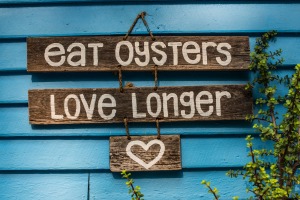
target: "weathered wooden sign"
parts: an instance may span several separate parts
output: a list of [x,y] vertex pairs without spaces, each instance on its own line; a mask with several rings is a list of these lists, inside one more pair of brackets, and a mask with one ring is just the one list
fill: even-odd
[[116,71],[118,66],[122,66],[122,70],[131,70],[135,71],[148,70],[152,70],[156,64],[159,70],[244,70],[248,69],[249,61],[249,38],[245,36],[156,36],[153,42],[149,36],[131,36],[125,41],[122,36],[95,36],[93,37],[62,37],[40,38],[27,38],[27,49],[28,55],[27,59],[29,72],[88,71]]
[[247,114],[252,114],[252,95],[250,91],[245,91],[245,85],[223,85],[221,86],[199,86],[177,87],[160,87],[155,91],[151,88],[126,88],[122,94],[118,89],[55,89],[29,90],[29,115],[30,123],[35,124],[71,124],[94,123],[102,123],[123,122],[125,117],[131,122],[149,122],[154,121],[158,118],[161,121],[184,121],[207,120],[243,120]]
[[110,170],[114,172],[119,172],[123,170],[132,171],[147,171],[170,170],[182,170],[181,164],[180,135],[167,135],[165,136],[160,136],[160,139],[157,139],[157,136],[132,136],[129,141],[126,136],[116,137],[110,137]]

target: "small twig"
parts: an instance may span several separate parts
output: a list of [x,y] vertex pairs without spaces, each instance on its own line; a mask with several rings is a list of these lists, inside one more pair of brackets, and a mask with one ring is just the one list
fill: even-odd
[[[132,199],[140,200],[144,200],[140,198],[144,196],[140,191],[140,187],[138,186],[134,187],[133,183],[134,183],[133,179],[129,177],[132,175],[131,174],[126,172],[126,170],[122,170],[121,175],[123,175],[123,178],[126,178],[127,180],[126,184],[129,189],[129,193],[132,194]],[[135,195],[135,199],[134,197]]]
[[134,185],[133,184],[129,178],[128,176],[127,180],[130,181],[130,185],[135,196],[136,196],[137,200],[140,200],[140,198],[136,192],[135,191]]
[[210,182],[205,181],[207,180],[202,180],[201,184],[205,185],[209,190],[208,192],[213,194],[213,195],[215,198],[215,200],[219,200],[219,196],[220,197],[217,193],[218,193],[218,191],[215,187],[215,189],[212,189],[210,186]]
[[213,195],[214,195],[215,199],[216,200],[218,200],[219,199],[217,195],[210,186],[207,186]]
[[270,109],[272,121],[271,123],[273,123],[274,131],[275,129],[275,134],[277,134],[277,124],[274,112],[274,107],[273,107]]
[[261,196],[264,196],[270,188],[269,188],[265,190]]
[[[284,183],[284,160],[288,150],[289,145],[286,145],[286,146],[282,155],[283,156],[280,156],[278,160],[279,162],[279,182],[280,188],[282,188]],[[290,123],[288,129],[285,134],[287,137],[287,144],[289,144],[291,140],[291,134],[290,134],[293,128],[292,125],[292,123]],[[291,109],[292,110],[295,108],[296,104],[296,98],[298,94],[299,91],[297,90],[295,93],[291,102],[293,102],[293,106],[292,104]],[[297,78],[297,81],[295,85],[298,85],[299,81]],[[294,121],[295,118],[289,120]],[[299,133],[299,130],[298,131]]]
[[[300,136],[300,124],[299,122],[298,133],[299,136],[298,139]],[[298,158],[298,162],[300,159],[300,153],[299,151]],[[300,143],[299,138],[298,140],[298,145]],[[300,115],[298,119],[299,121],[300,123]]]
[[[262,189],[261,185],[257,182],[259,179],[258,172],[257,174],[257,170],[255,167],[254,171],[255,181],[254,183],[256,187],[257,186],[261,191]],[[252,146],[248,147],[250,148],[250,151],[253,165],[255,163],[256,163],[254,155]],[[263,199],[261,195],[258,196],[259,200],[262,200]],[[254,194],[258,195],[255,193],[254,193]]]
[[274,123],[271,121],[266,119],[255,117],[257,118],[253,118],[253,120],[263,121],[271,123]]

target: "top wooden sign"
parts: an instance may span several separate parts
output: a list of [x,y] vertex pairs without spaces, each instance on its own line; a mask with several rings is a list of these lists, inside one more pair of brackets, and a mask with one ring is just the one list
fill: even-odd
[[123,40],[123,36],[96,36],[92,37],[62,37],[40,38],[27,38],[27,47],[28,55],[27,59],[29,72],[39,72],[88,71],[116,71],[120,65],[124,71],[148,71],[153,70],[155,65],[158,66],[158,70],[247,70],[249,63],[249,38],[245,36],[156,36],[153,42],[149,36],[130,36],[127,40]]

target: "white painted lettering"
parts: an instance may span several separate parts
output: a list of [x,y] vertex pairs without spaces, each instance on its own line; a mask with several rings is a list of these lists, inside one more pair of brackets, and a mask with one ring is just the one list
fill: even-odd
[[182,46],[182,42],[170,42],[169,41],[168,46],[171,46],[173,50],[173,65],[178,65],[178,46]]
[[[51,43],[45,50],[44,57],[47,63],[51,66],[58,67],[56,66],[61,66],[65,61],[65,56],[62,56],[65,54],[65,50],[62,44],[58,43]],[[53,57],[51,56],[61,56],[59,61],[58,62],[54,62],[48,57]],[[49,51],[54,48],[58,48],[60,50],[56,51]]]
[[[104,94],[99,98],[98,105],[98,112],[101,117],[105,120],[109,120],[114,118],[116,113],[116,109],[112,109],[111,113],[108,115],[104,114],[103,109],[104,107],[108,108],[112,108],[116,107],[116,101],[114,97],[112,95],[108,94]],[[110,103],[104,103],[105,98],[110,100]]]
[[207,65],[208,64],[207,61],[207,56],[208,58],[207,53],[207,48],[210,47],[215,47],[218,45],[214,42],[203,42],[202,45],[202,53],[203,65]]
[[[73,120],[77,119],[80,113],[80,101],[78,97],[74,94],[70,94],[65,98],[64,103],[64,110],[66,115],[68,119],[72,119]],[[75,114],[73,115],[70,114],[69,109],[69,100],[71,99],[75,100]]]
[[[133,59],[134,52],[132,44],[128,41],[122,41],[117,43],[115,51],[115,55],[116,59],[121,66],[126,66],[130,64],[131,64],[131,63]],[[128,57],[127,61],[123,61],[120,56],[120,49],[122,45],[125,45],[128,49],[129,50]]]
[[92,97],[91,102],[89,107],[88,104],[83,94],[80,94],[80,98],[83,104],[86,114],[88,119],[92,119],[95,106],[96,96],[96,94],[93,94]]
[[226,96],[227,98],[231,98],[231,94],[229,92],[225,91],[219,92],[221,91],[216,91],[216,112],[218,116],[221,116],[221,98],[222,96]]
[[162,48],[166,48],[166,45],[162,42],[153,42],[151,46],[151,49],[156,53],[161,55],[161,59],[159,60],[158,61],[157,57],[153,57],[152,59],[155,65],[161,66],[164,65],[167,60],[167,54],[163,51],[160,50],[155,47],[157,46],[161,46]]
[[[200,53],[200,49],[199,45],[196,42],[190,41],[183,43],[182,51],[183,57],[185,60],[187,62],[191,64],[196,64],[200,62],[201,57]],[[188,54],[193,54],[191,53],[196,54],[197,54],[195,59],[194,60],[189,58]],[[188,46],[193,46],[193,48],[192,49],[188,49]]]
[[[212,104],[213,102],[213,97],[211,93],[207,91],[201,91],[201,93],[200,91],[196,97],[196,108],[198,112],[201,116],[210,116],[213,112],[213,107],[214,106],[210,105],[208,111],[204,112],[202,108],[201,109],[201,104]],[[207,99],[201,99],[202,96],[207,96]]]
[[217,47],[217,51],[222,54],[226,55],[226,57],[227,57],[225,61],[222,61],[220,57],[218,57],[216,58],[217,62],[221,65],[224,66],[228,65],[231,61],[231,56],[230,52],[222,49],[224,47],[228,49],[231,49],[231,45],[227,43],[219,43]]
[[99,58],[98,53],[98,48],[103,47],[103,43],[89,43],[88,46],[89,48],[93,48],[93,65],[96,66],[98,65],[99,61],[98,62]]
[[168,99],[169,101],[172,97],[173,98],[174,114],[174,116],[178,116],[179,115],[178,108],[178,98],[176,94],[175,93],[171,93],[167,95],[168,94],[164,93],[162,94],[163,100],[163,107],[164,117],[168,117],[169,116],[168,109]]
[[[86,64],[86,50],[85,46],[81,43],[73,43],[68,47],[67,52],[71,52],[69,55],[68,54],[67,60],[68,64],[70,64],[72,66],[85,66]],[[72,52],[71,53],[72,49],[76,47],[79,47],[80,49],[80,51],[74,51]],[[78,56],[81,58],[77,61],[72,61],[73,58]]]
[[133,118],[144,118],[146,117],[146,113],[138,113],[137,110],[137,106],[136,93],[132,93],[132,108]]
[[[149,114],[153,117],[157,117],[160,113],[162,108],[160,96],[156,93],[150,93],[147,97],[146,104],[147,102],[147,110]],[[152,112],[151,103],[151,98],[155,98],[156,100],[156,112]]]
[[135,42],[135,49],[136,53],[140,56],[145,56],[145,61],[143,62],[137,57],[134,59],[137,65],[140,66],[147,66],[149,64],[150,58],[149,48],[149,44],[148,42],[144,42],[144,51],[141,51],[140,48],[139,42]]
[[62,119],[64,118],[63,115],[57,115],[55,111],[55,100],[54,95],[50,95],[50,103],[51,115],[51,119]]
[[[189,114],[188,113],[187,115],[185,110],[181,110],[181,114],[183,118],[192,118],[194,116],[195,112],[194,96],[194,92],[190,91],[192,92],[183,92],[180,97],[180,101],[183,106],[185,106],[190,107],[190,111],[191,110]],[[187,101],[185,101],[185,97],[189,97],[189,100]]]

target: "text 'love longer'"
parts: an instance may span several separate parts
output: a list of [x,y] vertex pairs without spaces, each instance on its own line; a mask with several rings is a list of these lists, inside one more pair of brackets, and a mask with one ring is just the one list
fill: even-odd
[[63,89],[41,90],[33,90],[29,91],[29,105],[30,119],[31,123],[55,123],[94,123],[123,122],[124,116],[132,121],[154,121],[158,118],[164,121],[214,120],[235,119],[241,119],[252,112],[252,102],[251,93],[244,90],[244,86],[240,85],[231,85],[227,86],[206,86],[184,87],[163,87],[154,92],[152,88],[133,88],[127,89],[122,93],[117,89]]

